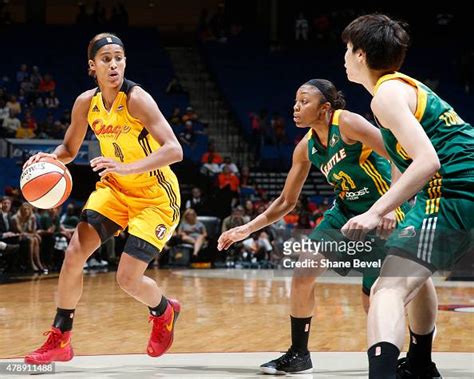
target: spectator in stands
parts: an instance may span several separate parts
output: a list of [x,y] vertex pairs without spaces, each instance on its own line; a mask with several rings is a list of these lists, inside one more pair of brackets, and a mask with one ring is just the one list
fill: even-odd
[[283,217],[283,218],[286,224],[287,228],[291,229],[296,227],[298,225],[299,215],[299,214],[296,208],[292,210],[287,214]]
[[44,123],[41,126],[41,130],[37,131],[38,138],[44,138],[44,133],[46,136],[46,138],[61,139],[64,137],[67,127],[58,120],[54,120],[54,115],[50,112],[49,112]]
[[271,202],[269,198],[268,197],[268,193],[265,191],[261,191],[260,193],[260,197],[258,200],[254,201],[254,209],[260,209],[262,206],[264,210],[265,209],[268,207]]
[[37,133],[38,138],[51,138],[53,134],[54,126],[54,117],[53,112],[49,111],[46,116],[46,117],[43,122],[40,123],[37,130],[36,135]]
[[166,89],[166,93],[169,94],[179,94],[184,93],[184,91],[182,86],[179,81],[177,77],[174,76],[169,83]]
[[201,160],[202,164],[201,173],[208,176],[213,177],[217,174],[221,172],[220,166],[223,162],[222,156],[215,151],[215,146],[213,142],[208,143],[208,151],[202,155]]
[[169,123],[173,126],[180,125],[181,123],[182,118],[181,111],[179,107],[174,107],[173,111],[169,118],[168,119]]
[[276,141],[277,144],[285,144],[289,141],[287,141],[286,132],[286,127],[284,118],[279,114],[275,112],[272,118],[271,123]]
[[259,114],[252,112],[249,115],[252,134],[250,142],[251,148],[256,160],[259,160],[260,147],[262,143],[262,120]]
[[24,90],[21,88],[20,88],[18,93],[18,97],[17,99],[20,104],[22,108],[24,108],[28,107],[28,102],[26,97],[25,94]]
[[313,214],[318,207],[316,203],[313,201],[307,196],[301,193],[300,198],[304,211],[310,212],[310,214]]
[[60,223],[59,208],[52,208],[42,212],[40,216],[39,227],[38,232],[42,238],[42,248],[44,260],[48,265],[52,264],[53,254],[54,249],[59,250],[65,250],[67,246],[66,234],[62,233],[63,229]]
[[20,126],[16,131],[15,137],[19,139],[27,139],[34,138],[35,134],[34,130],[30,128],[28,123],[26,120],[22,122]]
[[318,206],[317,210],[313,212],[313,217],[315,221],[315,226],[319,225],[319,223],[323,220],[324,212],[325,212],[329,209],[330,205],[329,199],[325,198],[322,203]]
[[16,96],[12,95],[10,98],[10,99],[6,104],[6,105],[13,114],[16,115],[20,114],[22,109],[21,110],[21,105],[17,100]]
[[184,123],[189,120],[193,121],[197,121],[198,120],[198,116],[197,114],[191,106],[188,106],[186,109],[185,113],[182,117],[182,122]]
[[56,120],[55,122],[54,120],[54,125],[52,137],[56,139],[63,139],[65,135],[67,128],[67,126],[63,124],[58,120]]
[[0,126],[3,125],[3,120],[10,116],[10,111],[8,107],[6,105],[5,100],[1,99],[0,100]]
[[183,131],[178,135],[179,141],[184,145],[186,145],[192,148],[195,146],[196,138],[196,134],[193,128],[193,121],[189,120],[185,122],[185,127]]
[[45,74],[41,81],[40,80],[39,88],[39,92],[43,94],[45,94],[55,90],[56,86],[56,83],[51,75],[52,74]]
[[25,79],[26,80],[21,81],[20,88],[23,92],[25,97],[26,97],[26,102],[29,104],[35,101],[35,89],[31,81]]
[[199,252],[203,246],[206,240],[207,234],[205,225],[201,222],[197,220],[197,215],[194,209],[190,208],[185,211],[183,215],[182,220],[178,228],[178,234],[181,239],[186,243],[193,245],[193,256],[198,256]]
[[53,109],[55,109],[59,107],[59,100],[56,96],[54,91],[50,91],[48,95],[44,100],[44,104],[46,108]]
[[35,94],[33,101],[34,99],[33,103],[31,103],[33,107],[40,108],[44,108],[44,100],[42,96],[36,95]]
[[218,176],[218,185],[220,189],[224,189],[225,187],[229,187],[230,191],[238,193],[240,190],[240,181],[238,177],[232,172],[230,167],[228,165],[224,165],[222,169],[222,171]]
[[236,164],[232,162],[232,160],[230,156],[226,156],[225,158],[224,156],[224,161],[221,165],[219,170],[223,171],[224,166],[227,165],[232,173],[236,175],[237,176],[239,176],[239,170]]
[[[217,179],[220,192],[219,196],[221,200],[222,204],[222,211],[225,212],[226,217],[231,211],[232,207],[238,203],[240,195],[240,182],[238,177],[234,174],[230,170],[229,166],[225,165],[222,172],[219,174]],[[225,214],[220,214],[222,216]]]
[[40,254],[40,248],[41,238],[37,231],[36,220],[31,205],[25,202],[21,206],[12,218],[12,220],[15,224],[16,229],[20,235],[20,241],[23,240],[27,241],[29,249],[29,261],[32,271],[39,272],[48,273],[48,270],[46,269],[41,261]]
[[295,40],[297,41],[304,40],[302,41],[306,41],[308,40],[309,28],[309,23],[302,12],[300,12],[296,20],[295,21]]
[[19,236],[14,227],[14,222],[12,218],[11,207],[12,203],[9,197],[3,197],[1,203],[0,232],[0,251],[1,255],[6,254],[7,266],[9,271],[16,271],[19,258],[18,254],[20,249],[19,242]]
[[239,206],[234,207],[231,214],[223,220],[221,229],[221,233],[223,233],[228,230],[235,227],[245,224],[244,217],[245,212],[243,207],[239,205]]
[[201,156],[201,161],[203,164],[207,163],[211,163],[219,165],[223,163],[223,159],[221,155],[215,151],[215,145],[213,142],[209,142],[208,147],[208,151]]
[[61,123],[64,125],[69,126],[71,122],[71,113],[70,109],[65,109],[61,118],[60,119]]
[[21,64],[21,65],[18,72],[17,70],[16,77],[16,79],[18,83],[20,83],[24,81],[29,79],[28,66],[25,64]]
[[73,233],[77,226],[79,222],[79,218],[76,214],[76,209],[74,204],[70,203],[67,207],[65,213],[60,217],[60,221],[61,231],[66,237],[69,241],[71,238]]
[[269,260],[270,255],[273,249],[270,239],[269,235],[263,231],[253,233],[249,238],[248,238],[243,241],[243,258],[253,263],[264,260]]
[[271,120],[269,120],[267,115],[263,120],[262,118],[261,129],[261,134],[263,138],[263,143],[266,145],[276,145],[276,141],[275,130],[273,126],[274,122],[274,118],[276,117],[277,113],[276,113],[272,116]]
[[250,170],[248,166],[243,166],[240,175],[240,183],[241,189],[252,196],[256,194],[258,190],[257,187],[256,183],[250,174]]
[[311,231],[314,227],[314,222],[311,220],[310,213],[306,211],[303,211],[299,213],[296,228],[298,229]]
[[203,196],[200,188],[196,187],[194,187],[191,192],[191,197],[187,200],[185,202],[185,209],[189,209],[190,208],[194,209],[197,213],[203,215],[207,213],[209,211],[208,208],[207,200]]
[[247,223],[255,217],[255,211],[253,202],[250,200],[246,200],[244,204],[244,219],[245,223]]
[[8,117],[3,120],[3,124],[1,130],[0,135],[4,137],[16,137],[17,131],[21,126],[21,122],[12,110],[10,110],[10,113]]
[[34,89],[37,90],[39,89],[39,86],[42,80],[42,76],[37,65],[32,67],[32,72],[30,77],[30,81],[32,84]]
[[30,110],[27,110],[25,113],[24,121],[25,121],[28,128],[34,131],[37,129],[37,123],[35,118],[32,114]]
[[1,208],[0,229],[1,239],[4,239],[19,236],[15,231],[14,227],[14,223],[12,220],[12,215],[11,210],[12,202],[9,197],[2,197]]

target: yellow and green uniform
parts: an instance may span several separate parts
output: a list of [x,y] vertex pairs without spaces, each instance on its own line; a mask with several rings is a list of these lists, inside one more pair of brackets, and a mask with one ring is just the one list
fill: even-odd
[[[391,180],[391,171],[389,162],[371,149],[359,142],[347,145],[342,139],[339,127],[339,118],[342,111],[337,109],[333,114],[328,131],[328,140],[326,147],[321,144],[316,134],[311,130],[307,133],[308,145],[308,156],[313,165],[317,167],[324,175],[329,183],[333,186],[336,197],[333,207],[325,212],[322,222],[315,229],[309,238],[316,240],[329,239],[336,241],[347,241],[340,232],[343,225],[351,218],[366,212],[390,188]],[[374,252],[365,257],[357,256],[348,256],[340,252],[336,254],[335,259],[343,260],[355,258],[379,260],[385,257],[385,242],[377,238],[369,237],[373,239]],[[364,288],[369,290],[378,275],[378,270],[364,270]],[[406,203],[395,211],[397,222],[401,222],[409,207]]]
[[[398,225],[398,229],[389,240],[387,246],[397,248],[396,254],[406,255],[433,270],[450,268],[463,254],[472,248],[474,221],[474,128],[459,117],[452,107],[425,85],[410,77],[398,72],[380,77],[374,91],[374,96],[382,83],[391,80],[399,80],[413,87],[417,94],[417,106],[414,115],[423,128],[436,151],[441,165],[439,170],[416,196],[415,206],[410,211],[403,222]],[[412,161],[391,131],[380,125],[386,148],[390,156],[401,172],[405,171]]]
[[[136,244],[145,246],[151,245],[160,251],[171,236],[179,221],[180,193],[177,178],[168,165],[156,170],[139,174],[126,175],[122,176],[114,173],[108,174],[97,183],[96,189],[90,196],[83,210],[92,210],[110,220],[122,229],[128,228],[130,235],[136,239],[135,244],[129,248],[133,249]],[[160,144],[151,136],[143,123],[129,113],[127,106],[127,97],[130,91],[136,84],[124,78],[123,84],[110,110],[107,110],[104,106],[100,89],[97,89],[90,103],[88,114],[88,122],[99,142],[102,155],[116,160],[126,164],[145,158],[154,151],[160,148]],[[126,246],[125,251],[129,254],[133,254]],[[141,259],[146,260],[151,257]]]

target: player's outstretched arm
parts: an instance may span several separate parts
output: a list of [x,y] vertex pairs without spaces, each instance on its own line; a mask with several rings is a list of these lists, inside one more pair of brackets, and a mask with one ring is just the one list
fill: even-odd
[[271,204],[267,210],[250,222],[241,226],[228,230],[221,235],[218,241],[218,250],[228,249],[233,243],[244,239],[252,233],[265,227],[280,219],[294,208],[300,195],[302,188],[310,170],[311,164],[308,158],[307,150],[308,138],[303,138],[296,147],[293,155],[292,166],[287,176],[283,190],[279,197]]
[[57,159],[66,164],[74,160],[84,140],[88,126],[87,116],[91,100],[96,89],[92,89],[84,92],[76,98],[71,115],[71,123],[67,130],[62,144],[57,147],[52,154],[45,153],[41,152],[31,157],[24,165],[25,167],[40,160],[44,157],[49,157]]

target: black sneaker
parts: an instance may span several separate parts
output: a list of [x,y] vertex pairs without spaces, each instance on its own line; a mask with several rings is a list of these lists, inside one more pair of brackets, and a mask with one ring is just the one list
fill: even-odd
[[266,363],[260,366],[261,371],[266,374],[272,374],[283,375],[289,373],[293,374],[298,373],[313,373],[313,368],[311,358],[309,352],[303,353],[296,350],[290,348],[284,355],[277,359]]
[[410,363],[407,357],[398,360],[397,367],[397,379],[442,379],[441,375],[437,369],[436,365],[433,361],[429,366],[426,367],[425,371],[421,375],[417,375],[413,373],[411,368]]

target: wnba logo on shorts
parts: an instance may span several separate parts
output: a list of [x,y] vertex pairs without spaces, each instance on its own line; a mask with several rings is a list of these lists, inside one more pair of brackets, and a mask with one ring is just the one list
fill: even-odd
[[163,224],[159,224],[155,229],[155,234],[158,239],[161,240],[165,237],[167,230],[166,226]]

